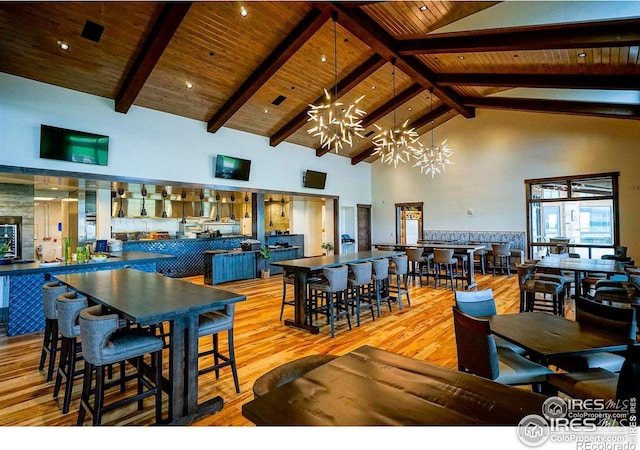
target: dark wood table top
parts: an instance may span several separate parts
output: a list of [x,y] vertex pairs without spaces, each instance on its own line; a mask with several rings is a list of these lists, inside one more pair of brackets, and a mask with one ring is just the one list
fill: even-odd
[[451,244],[423,243],[419,240],[417,244],[393,244],[389,243],[373,244],[376,246],[382,246],[402,248],[416,247],[420,248],[439,249],[451,249],[458,250],[473,251],[483,249],[486,247],[486,244]]
[[548,268],[572,271],[581,272],[598,272],[614,274],[624,274],[624,264],[614,260],[581,258],[565,258],[549,256],[544,258],[537,263],[535,267],[542,268]]
[[187,315],[191,315],[223,308],[225,304],[246,300],[246,296],[229,291],[194,284],[178,279],[166,277],[156,273],[149,273],[131,269],[115,270],[58,275],[54,277],[97,302],[117,311],[130,321],[144,325],[153,324]]
[[269,264],[293,270],[316,271],[328,267],[352,263],[357,263],[379,258],[397,256],[405,254],[405,251],[362,251],[353,253],[344,253],[336,255],[328,255],[324,256],[272,262]]
[[563,356],[606,351],[623,351],[636,342],[618,334],[586,325],[558,316],[541,312],[526,312],[522,313],[497,315],[488,317],[492,333],[518,345],[544,360],[552,356]]
[[316,369],[295,380],[243,405],[242,415],[257,425],[316,425],[339,426],[394,425],[453,425],[476,424],[515,425],[528,414],[540,414],[545,396],[494,382],[483,378],[453,370],[369,346],[363,346]]

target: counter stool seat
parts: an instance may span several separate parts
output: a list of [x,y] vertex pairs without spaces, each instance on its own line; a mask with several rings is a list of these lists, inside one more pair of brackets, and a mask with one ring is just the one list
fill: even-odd
[[39,365],[39,370],[43,370],[47,357],[49,358],[46,379],[47,382],[51,382],[54,374],[57,357],[61,349],[61,338],[58,326],[58,317],[56,305],[56,298],[67,291],[66,286],[58,282],[47,283],[42,286],[43,308],[45,319],[45,327],[41,355]]
[[501,273],[502,272],[506,271],[508,277],[510,277],[511,270],[510,267],[510,243],[492,243],[493,267],[493,274],[495,277],[496,269],[500,269]]
[[311,322],[314,314],[320,314],[325,315],[330,326],[332,339],[335,335],[335,321],[343,317],[347,319],[349,329],[351,329],[351,324],[350,317],[346,300],[346,292],[348,288],[348,267],[345,265],[335,267],[324,268],[322,272],[326,281],[320,281],[309,284],[310,297],[309,297],[308,316]]
[[372,264],[369,260],[365,262],[348,264],[348,267],[352,275],[348,279],[348,284],[349,288],[347,301],[352,308],[352,316],[355,312],[356,318],[356,323],[359,328],[361,317],[361,312],[363,308],[371,311],[372,320],[375,321],[374,304],[370,294],[370,289],[372,277]]
[[377,316],[380,317],[381,311],[381,303],[383,300],[387,302],[390,313],[392,310],[391,301],[388,290],[389,272],[389,258],[379,258],[371,261],[372,265],[372,280],[374,292],[369,295],[375,295],[376,306],[377,310]]
[[446,280],[449,280],[452,290],[454,290],[454,267],[458,264],[458,259],[454,257],[454,249],[434,249],[434,271],[433,275],[434,279],[434,288],[438,287],[441,279],[445,279],[445,289],[446,287]]
[[389,268],[389,293],[396,293],[396,298],[398,305],[398,309],[402,311],[403,305],[402,300],[402,296],[405,295],[409,306],[411,305],[407,283],[408,279],[408,255],[401,255],[399,256],[395,256],[391,258],[392,263]]

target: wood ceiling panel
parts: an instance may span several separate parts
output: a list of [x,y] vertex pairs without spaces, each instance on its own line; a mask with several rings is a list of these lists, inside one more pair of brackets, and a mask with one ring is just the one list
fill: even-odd
[[[161,7],[157,2],[53,2],[31,3],[0,3],[0,71],[108,98],[114,98],[123,82],[123,75],[128,71],[136,56]],[[105,27],[99,43],[81,37],[87,19]],[[58,40],[69,44],[69,51],[60,50]]]
[[[608,74],[612,73],[633,75],[640,73],[640,65],[638,65],[638,47],[568,49],[507,52],[490,52],[455,54],[449,53],[433,55],[418,55],[418,59],[436,73],[489,73],[502,74],[506,73],[523,74]],[[585,53],[585,57],[579,57],[579,53]]]
[[[399,40],[424,38],[428,33],[458,20],[462,18],[495,5],[500,2],[487,2],[473,1],[469,2],[451,1],[413,1],[411,2],[375,2],[362,7],[363,11],[384,28],[394,39]],[[428,8],[423,11],[419,10],[422,5]]]
[[[333,21],[329,20],[276,74],[265,86],[261,89],[227,122],[226,126],[244,131],[263,135],[266,125],[267,135],[272,135],[323,94],[323,87],[329,90],[335,85],[334,62],[334,42]],[[338,24],[336,28],[338,48],[337,54],[338,72],[338,81],[345,77],[373,55],[369,48],[345,30]],[[288,98],[279,106],[275,106],[271,103],[279,94]],[[322,63],[321,58],[324,54],[326,62]],[[268,114],[263,113],[265,109],[269,110]]]
[[[253,2],[245,4],[249,13],[245,18],[240,15],[239,2],[195,2],[135,102],[137,105],[168,112],[206,122],[228,99],[242,83],[311,9],[310,5],[292,2]],[[188,90],[185,85],[186,80],[193,84],[193,88]]]

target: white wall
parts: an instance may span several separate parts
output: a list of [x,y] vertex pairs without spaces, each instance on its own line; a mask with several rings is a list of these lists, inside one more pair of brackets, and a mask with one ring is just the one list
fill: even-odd
[[[249,187],[257,189],[340,196],[340,205],[370,204],[370,168],[368,164],[350,165],[350,159],[329,154],[317,159],[314,149],[286,143],[271,148],[268,138],[224,128],[214,134],[206,132],[206,123],[134,106],[127,115],[115,112],[114,101],[5,74],[0,75],[0,165],[111,175],[120,177],[203,184],[209,186],[235,186],[241,189]],[[39,159],[40,124],[44,124],[110,136],[108,167]],[[215,157],[218,153],[252,160],[250,182],[222,180],[213,177]],[[302,174],[307,169],[328,172],[326,190],[302,188]]]
[[[372,165],[372,212],[373,218],[372,243],[395,241],[394,203],[424,201],[424,230],[499,231],[526,231],[525,179],[610,172],[620,172],[621,244],[629,246],[630,255],[640,259],[640,207],[640,159],[637,154],[640,141],[640,122],[636,120],[608,119],[501,111],[477,110],[475,119],[468,119],[458,116],[435,129],[435,142],[439,143],[446,138],[454,153],[451,159],[455,163],[443,174],[433,179],[420,174],[417,168],[403,167],[396,170],[378,163]],[[430,134],[423,138],[424,142],[430,142]],[[467,209],[473,209],[473,215],[467,215]]]

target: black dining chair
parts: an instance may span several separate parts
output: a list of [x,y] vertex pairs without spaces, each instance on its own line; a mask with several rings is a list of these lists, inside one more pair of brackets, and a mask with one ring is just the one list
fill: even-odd
[[496,346],[495,340],[491,332],[488,320],[473,317],[462,312],[457,307],[453,306],[454,327],[457,351],[458,367],[460,371],[471,373],[501,383],[511,385],[531,385],[534,392],[541,392],[542,384],[546,382],[546,377],[553,372],[548,368],[532,361],[520,355],[508,348]]
[[[636,310],[632,308],[624,308],[601,304],[584,298],[576,299],[576,321],[581,324],[616,333],[635,341],[636,337]],[[602,368],[614,373],[620,371],[625,360],[625,356],[609,352],[599,352],[573,356],[561,356],[550,358],[550,363],[564,370],[571,372],[581,371],[592,368]]]

